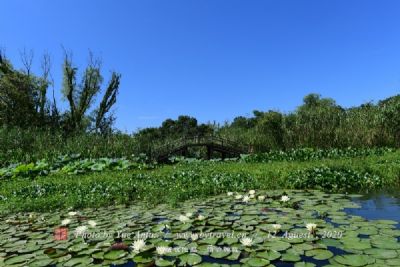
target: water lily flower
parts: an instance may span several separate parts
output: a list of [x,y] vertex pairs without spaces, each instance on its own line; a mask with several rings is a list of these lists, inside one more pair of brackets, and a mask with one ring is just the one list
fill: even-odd
[[248,237],[245,237],[240,240],[241,244],[247,247],[248,247],[252,246],[253,242],[253,241],[252,239]]
[[135,241],[134,241],[132,245],[133,250],[136,252],[140,252],[140,250],[146,246],[145,241],[143,239],[139,239]]
[[200,214],[201,215],[198,215],[197,219],[200,220],[204,220],[205,218],[205,216],[204,216]]
[[194,233],[192,233],[190,237],[192,241],[194,241],[198,240],[199,236],[198,234]]
[[72,212],[68,212],[69,217],[70,216],[74,216],[77,215],[77,212],[71,211]]
[[170,251],[170,248],[165,246],[158,246],[157,248],[156,246],[156,251],[158,255],[164,255]]
[[255,190],[250,190],[249,193],[250,195],[254,195],[255,194]]
[[188,222],[190,220],[189,217],[188,217],[184,215],[180,215],[179,217],[179,221],[183,222],[184,223]]
[[88,223],[91,227],[96,227],[97,223],[93,220],[89,220]]
[[229,196],[233,196],[233,192],[228,192],[227,195]]
[[265,200],[265,196],[261,195],[259,196],[258,197],[259,202],[260,201],[264,201]]
[[311,233],[314,233],[317,227],[317,224],[313,223],[307,223],[306,226],[307,230]]
[[248,201],[249,203],[250,197],[248,196],[244,196],[243,198],[243,202],[247,203]]
[[87,230],[87,226],[80,226],[75,229],[75,233],[76,235],[80,235],[84,234]]
[[61,221],[61,225],[65,225],[63,226],[70,224],[71,222],[71,220],[69,219],[65,219]]
[[283,195],[281,198],[281,201],[284,202],[288,202],[290,199],[287,195]]
[[273,224],[272,227],[275,231],[279,231],[281,228],[282,227],[281,224]]
[[240,195],[236,195],[235,198],[236,200],[240,200],[243,196],[239,194]]
[[189,212],[187,214],[186,212],[186,217],[190,218],[191,216],[192,218],[193,213]]

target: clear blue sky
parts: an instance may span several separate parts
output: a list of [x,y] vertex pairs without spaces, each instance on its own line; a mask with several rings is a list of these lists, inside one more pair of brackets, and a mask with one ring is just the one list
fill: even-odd
[[39,56],[47,50],[53,58],[53,72],[57,92],[61,85],[62,46],[72,51],[78,67],[86,63],[89,48],[103,59],[104,72],[107,80],[112,69],[122,73],[122,83],[116,108],[117,128],[131,132],[139,127],[158,126],[165,118],[175,118],[181,114],[195,116],[201,122],[230,120],[239,115],[250,115],[253,109],[265,110],[275,109],[285,112],[293,110],[300,104],[304,95],[314,92],[336,99],[342,106],[352,106],[373,100],[377,100],[399,93],[400,79],[400,1],[334,0],[251,1],[223,0],[144,0],[140,1],[70,0],[61,1],[47,0],[2,0],[0,18],[0,46],[6,49],[7,56],[20,68],[19,52],[25,48],[34,50],[36,56],[35,67],[39,67]]

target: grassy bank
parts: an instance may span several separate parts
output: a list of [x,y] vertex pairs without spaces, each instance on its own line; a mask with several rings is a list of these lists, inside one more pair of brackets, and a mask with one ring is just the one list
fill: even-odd
[[386,189],[399,187],[400,175],[400,153],[396,151],[380,156],[375,155],[364,157],[302,161],[259,163],[231,162],[199,162],[160,166],[152,170],[135,169],[118,171],[110,170],[79,175],[72,175],[61,173],[51,174],[47,176],[32,178],[16,178],[0,181],[0,213],[6,213],[18,211],[44,211],[69,208],[99,207],[114,204],[129,204],[138,201],[153,205],[160,203],[166,203],[177,206],[183,200],[201,198],[230,191],[243,191],[253,189],[304,188],[311,189],[315,188],[333,192],[357,192]]

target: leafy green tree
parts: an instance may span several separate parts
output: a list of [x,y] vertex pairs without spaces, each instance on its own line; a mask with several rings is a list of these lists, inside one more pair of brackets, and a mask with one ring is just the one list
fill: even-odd
[[339,125],[344,109],[335,103],[334,99],[328,98],[321,98],[320,95],[314,94],[310,94],[304,97],[303,105],[299,106],[296,112],[296,119],[295,132],[299,137],[299,141],[303,146],[314,147],[331,147],[335,145],[335,132]]
[[[113,72],[105,92],[98,108],[94,112],[94,118],[89,118],[88,113],[94,102],[96,97],[101,91],[101,85],[103,82],[103,78],[101,74],[101,63],[98,59],[94,59],[92,55],[90,55],[89,63],[84,72],[80,83],[78,85],[76,76],[78,69],[73,65],[71,56],[66,53],[65,55],[63,69],[63,86],[62,91],[69,104],[69,112],[67,115],[66,131],[73,132],[83,129],[92,129],[101,133],[110,132],[111,126],[114,120],[112,116],[107,117],[108,114],[112,107],[116,102],[116,96],[117,96],[120,83],[120,74]],[[94,126],[90,126],[90,121],[94,122]]]
[[385,130],[390,134],[392,139],[392,143],[397,146],[400,146],[400,94],[395,96],[391,97],[380,102],[379,105],[382,111],[382,124]]
[[283,121],[283,116],[281,113],[274,111],[269,111],[262,114],[257,121],[256,130],[257,135],[256,142],[256,148],[258,151],[273,150],[282,149],[283,145],[283,129],[282,125]]
[[27,72],[15,70],[10,62],[6,59],[4,55],[0,55],[0,124],[8,126],[30,127],[35,126],[44,126],[46,123],[46,117],[49,112],[46,106],[47,102],[46,94],[49,83],[46,76],[44,77],[38,77]]

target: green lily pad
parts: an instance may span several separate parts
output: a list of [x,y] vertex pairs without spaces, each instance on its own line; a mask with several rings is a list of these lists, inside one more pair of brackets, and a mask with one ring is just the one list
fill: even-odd
[[306,251],[305,255],[309,257],[313,257],[313,259],[318,260],[326,260],[334,256],[334,255],[331,251],[327,250],[320,249],[316,249],[314,250]]
[[364,251],[364,253],[372,256],[377,259],[391,259],[396,258],[399,256],[397,252],[394,250],[380,249],[376,248],[372,248]]
[[257,253],[256,256],[260,258],[264,258],[270,260],[268,261],[273,261],[279,259],[281,257],[281,253],[278,252],[273,250],[268,250],[266,251]]
[[36,255],[30,254],[23,254],[25,255],[14,256],[10,256],[12,257],[8,258],[5,260],[4,261],[5,264],[10,265],[23,263],[28,261]]
[[174,266],[175,261],[168,260],[164,259],[157,259],[155,262],[156,266]]
[[125,251],[121,250],[112,250],[104,254],[104,259],[107,260],[117,260],[122,258],[126,256],[128,254]]
[[296,263],[295,263],[294,267],[314,267],[317,266],[313,263],[302,262],[298,262]]
[[198,264],[202,262],[202,257],[196,254],[190,253],[191,254],[186,254],[179,257],[180,261],[181,259],[181,264],[186,265],[192,266]]
[[293,253],[285,253],[283,254],[282,255],[281,261],[282,259],[282,261],[291,262],[296,262],[301,260],[301,259],[300,255]]
[[341,264],[351,266],[365,266],[369,264],[373,264],[375,261],[376,260],[367,255],[338,255],[340,256],[335,256],[333,259],[333,261],[338,263]]
[[262,258],[251,258],[245,263],[249,266],[256,267],[268,266],[270,262],[269,261],[269,260]]

